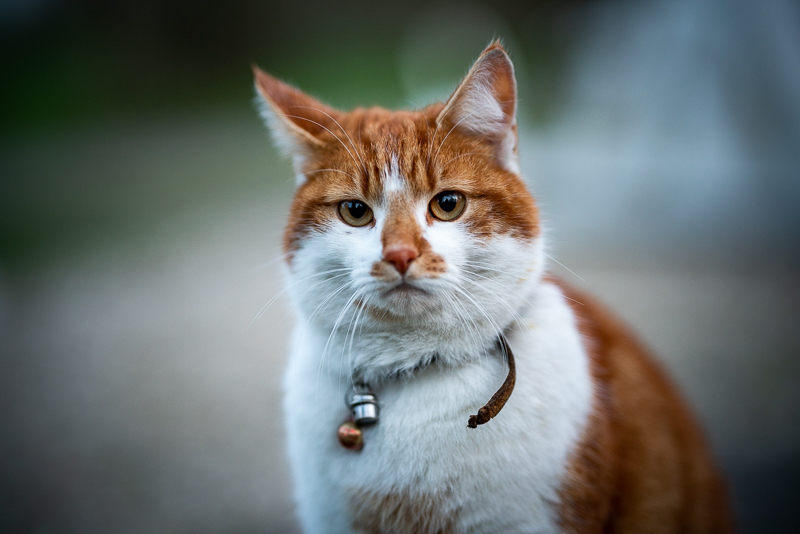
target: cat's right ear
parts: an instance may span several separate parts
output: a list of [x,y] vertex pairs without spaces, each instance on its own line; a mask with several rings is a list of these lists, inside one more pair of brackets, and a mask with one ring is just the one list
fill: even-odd
[[436,119],[437,126],[446,132],[456,129],[467,135],[487,141],[495,149],[497,161],[508,170],[520,174],[517,152],[517,124],[516,120],[517,92],[513,65],[508,55],[499,41],[495,40],[486,48],[447,102]]
[[277,145],[292,158],[299,186],[304,180],[303,169],[308,159],[314,155],[315,151],[325,145],[325,138],[337,122],[336,117],[340,112],[323,104],[310,96],[253,66],[255,85],[260,112],[270,130]]

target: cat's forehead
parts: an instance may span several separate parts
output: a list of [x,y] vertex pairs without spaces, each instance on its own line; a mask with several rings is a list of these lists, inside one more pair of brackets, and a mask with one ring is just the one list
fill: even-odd
[[423,112],[390,112],[378,109],[367,110],[359,123],[363,130],[360,149],[364,159],[365,187],[363,193],[373,197],[402,192],[422,192],[434,187],[427,164],[431,141],[436,125],[431,115]]
[[418,111],[391,111],[379,108],[354,110],[343,118],[339,135],[327,135],[328,150],[310,164],[307,176],[340,195],[351,195],[374,201],[383,201],[387,195],[401,193],[410,196],[425,196],[447,185],[470,189],[473,176],[464,166],[474,168],[485,150],[479,143],[471,143],[453,131],[445,131],[437,126],[435,118],[441,107],[441,103]]

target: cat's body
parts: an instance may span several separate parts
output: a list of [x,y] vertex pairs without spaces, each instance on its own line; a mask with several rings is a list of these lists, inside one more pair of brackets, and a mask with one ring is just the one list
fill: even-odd
[[[498,417],[476,430],[466,429],[467,417],[488,400],[506,375],[500,349],[491,346],[486,356],[475,354],[470,362],[450,368],[433,364],[411,375],[376,387],[381,403],[381,422],[365,431],[365,448],[359,454],[346,450],[337,442],[334,429],[349,416],[343,400],[345,381],[324,372],[319,375],[313,356],[321,354],[328,336],[299,331],[294,341],[293,366],[287,379],[287,406],[303,406],[302,410],[289,409],[289,449],[298,484],[297,491],[300,512],[310,532],[340,532],[333,525],[344,527],[341,532],[349,532],[351,523],[370,532],[555,532],[559,483],[567,471],[569,451],[580,436],[591,407],[591,383],[578,332],[572,320],[570,307],[555,286],[548,284],[537,287],[525,296],[537,307],[524,315],[525,328],[512,328],[506,335],[514,348],[519,374],[514,394]],[[418,358],[429,357],[436,348],[470,350],[470,344],[426,331],[409,342],[419,346]],[[364,335],[353,351],[394,351],[398,343],[392,338]],[[556,347],[558,359],[547,361],[535,358],[542,351],[554,355]],[[330,399],[334,402],[303,402],[315,398]]]
[[[416,111],[356,110],[347,114],[333,110],[257,70],[257,85],[277,137],[293,153],[299,183],[285,237],[290,287],[299,317],[285,382],[288,441],[300,518],[306,532],[724,532],[728,528],[723,491],[699,433],[673,389],[631,336],[585,297],[571,294],[544,272],[542,233],[535,204],[520,178],[516,155],[516,90],[511,63],[499,44],[487,49],[448,102]],[[348,450],[337,441],[337,428],[350,417],[343,395],[354,380],[368,384],[380,400],[380,423],[363,429],[364,450]],[[502,383],[507,370],[497,338],[504,335],[516,358],[516,387],[497,418],[473,430],[465,423]]]

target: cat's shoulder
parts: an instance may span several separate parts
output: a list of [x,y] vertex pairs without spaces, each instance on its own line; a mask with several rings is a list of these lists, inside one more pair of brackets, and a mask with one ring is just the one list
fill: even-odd
[[728,532],[730,525],[724,486],[713,463],[704,437],[665,368],[620,318],[587,292],[576,288],[552,275],[546,275],[544,282],[557,288],[570,307],[588,359],[593,385],[593,408],[579,442],[571,454],[567,475],[561,487],[561,521],[568,532],[600,532],[612,522],[618,532],[637,532],[645,530],[647,525],[660,524],[667,531],[677,531],[688,525],[701,532]]

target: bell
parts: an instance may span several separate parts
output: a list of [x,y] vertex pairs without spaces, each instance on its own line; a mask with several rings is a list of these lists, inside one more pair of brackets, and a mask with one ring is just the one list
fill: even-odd
[[351,410],[353,421],[359,426],[365,426],[377,423],[379,419],[379,410],[376,396],[370,392],[363,393],[353,392],[351,395],[349,391],[345,399],[347,405]]
[[363,447],[363,432],[354,421],[348,421],[339,426],[337,433],[340,442],[347,450],[360,451]]

